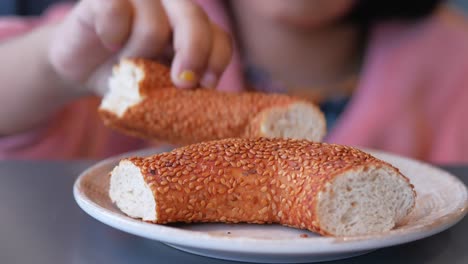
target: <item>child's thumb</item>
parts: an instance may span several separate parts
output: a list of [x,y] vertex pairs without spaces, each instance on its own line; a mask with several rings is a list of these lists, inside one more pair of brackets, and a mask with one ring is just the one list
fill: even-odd
[[56,69],[65,77],[74,81],[85,82],[91,73],[108,59],[111,55],[122,47],[125,43],[130,33],[133,13],[131,4],[126,0],[84,0],[79,2],[72,12],[63,22],[58,29],[50,52],[51,60]]

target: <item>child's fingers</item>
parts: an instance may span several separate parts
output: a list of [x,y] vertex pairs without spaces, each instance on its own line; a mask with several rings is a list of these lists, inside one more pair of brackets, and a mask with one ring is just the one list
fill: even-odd
[[134,19],[131,36],[122,54],[125,57],[135,57],[154,58],[161,55],[169,44],[171,33],[171,29],[164,9],[159,0],[131,0],[133,4],[135,11]]
[[[85,83],[91,74],[113,54],[109,49],[115,48],[124,44],[130,29],[132,10],[128,0],[83,0],[77,4],[71,13],[62,23],[58,28],[50,50],[50,59],[52,64],[59,74],[70,80]],[[114,15],[122,16],[122,20],[116,21]]]
[[100,0],[91,2],[94,18],[94,25],[96,32],[105,46],[109,49],[114,52],[123,47],[129,36],[132,24],[133,6],[126,0]]
[[207,67],[200,81],[201,85],[207,88],[216,88],[218,82],[220,77],[229,63],[231,59],[233,51],[232,42],[230,35],[216,25],[212,24],[213,37],[213,41],[212,48]]
[[82,0],[76,6],[69,16],[63,21],[58,30],[50,51],[50,60],[56,70],[65,78],[83,83],[90,81],[95,83],[94,79],[104,76],[103,70],[109,68],[110,58],[116,58],[115,51],[121,51],[118,56],[129,57],[161,58],[171,43],[171,34],[173,34],[173,47],[175,54],[172,64],[171,76],[176,86],[186,88],[195,87],[199,82],[208,87],[214,87],[229,61],[231,57],[232,50],[230,38],[225,32],[212,24],[203,10],[190,0]]
[[213,42],[213,34],[211,28],[211,24],[207,16],[201,8],[191,1],[187,0],[164,0],[162,1],[168,16],[168,18],[173,30],[175,56],[172,63],[171,76],[173,81],[178,87],[187,88],[194,87],[199,81],[201,76],[205,71],[211,51]]

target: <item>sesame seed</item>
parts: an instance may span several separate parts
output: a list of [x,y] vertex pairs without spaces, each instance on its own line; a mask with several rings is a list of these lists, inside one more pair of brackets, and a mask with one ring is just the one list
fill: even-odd
[[263,207],[260,211],[259,209],[259,213],[262,214],[266,213],[268,211],[268,207]]

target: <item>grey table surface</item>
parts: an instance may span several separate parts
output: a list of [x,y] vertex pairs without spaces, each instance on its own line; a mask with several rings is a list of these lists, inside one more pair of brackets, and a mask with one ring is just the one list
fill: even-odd
[[[229,261],[208,258],[190,254],[172,248],[160,243],[124,233],[107,226],[95,220],[83,212],[74,201],[72,193],[73,183],[79,174],[95,162],[88,161],[0,161],[0,263],[5,264],[29,263],[40,264],[70,263],[75,264],[111,263],[115,264],[126,263],[229,263]],[[363,256],[328,263],[378,263],[382,264],[389,263],[460,263],[468,264],[468,216],[448,230],[428,238],[406,244],[378,250]],[[459,177],[468,185],[468,166],[451,166],[443,168]]]

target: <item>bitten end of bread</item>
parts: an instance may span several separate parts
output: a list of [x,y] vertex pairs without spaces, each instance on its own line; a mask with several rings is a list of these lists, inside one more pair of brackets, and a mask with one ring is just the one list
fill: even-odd
[[314,105],[309,103],[298,101],[285,106],[272,107],[260,112],[251,122],[246,132],[252,134],[248,136],[274,138],[283,138],[304,139],[318,142],[322,141],[326,134],[326,122],[323,113]]
[[319,194],[317,209],[317,215],[319,216],[321,228],[330,234],[335,234],[339,236],[351,236],[372,234],[385,232],[390,230],[400,223],[410,212],[413,208],[414,204],[414,192],[405,178],[399,176],[394,168],[386,166],[361,166],[348,171],[335,178],[333,182],[327,185]]
[[112,201],[123,211],[128,215],[135,218],[140,218],[146,221],[157,221],[156,204],[151,189],[145,181],[140,168],[136,166],[129,160],[122,160],[119,165],[115,167],[111,173],[109,195]]
[[122,117],[129,108],[140,103],[143,99],[143,97],[139,90],[139,84],[144,78],[144,72],[130,60],[124,60],[113,68],[113,74],[109,80],[109,90],[101,102],[100,109],[113,113],[118,117]]

